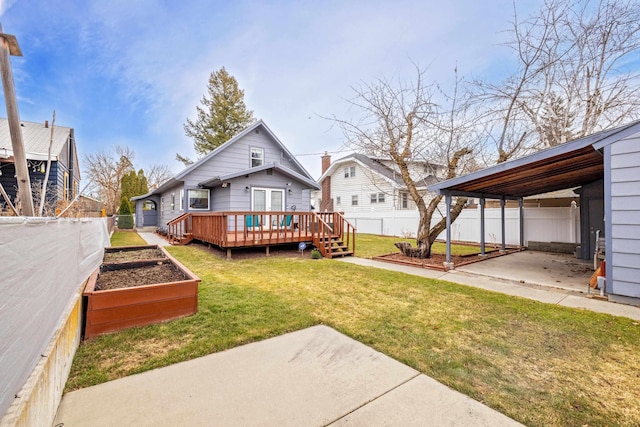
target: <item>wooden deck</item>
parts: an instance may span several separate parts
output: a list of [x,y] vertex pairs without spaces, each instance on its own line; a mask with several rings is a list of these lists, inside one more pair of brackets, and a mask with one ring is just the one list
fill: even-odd
[[251,212],[226,212],[186,213],[170,221],[168,238],[176,244],[185,244],[195,240],[216,245],[224,249],[251,247],[268,247],[272,245],[291,244],[303,242],[316,246],[325,257],[330,257],[352,255],[355,251],[355,230],[340,212],[325,212],[317,214],[313,212]]

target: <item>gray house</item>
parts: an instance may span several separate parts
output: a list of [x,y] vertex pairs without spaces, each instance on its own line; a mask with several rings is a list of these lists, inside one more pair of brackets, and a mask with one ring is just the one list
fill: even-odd
[[[569,188],[580,187],[576,192],[581,195],[581,235],[580,256],[588,260],[594,256],[597,232],[605,238],[606,258],[606,290],[610,300],[640,305],[640,121],[607,130],[464,176],[431,185],[429,189],[445,196],[446,203],[450,206],[452,195],[480,198],[482,218],[485,199],[498,199],[504,207],[505,199],[520,200],[521,247],[523,244],[523,218],[522,199],[526,196]],[[481,245],[484,245],[484,223],[481,218]],[[447,245],[450,245],[450,232],[447,230]],[[504,233],[504,218],[503,214],[503,237]]]
[[264,212],[308,212],[311,208],[311,191],[319,189],[318,185],[278,138],[273,133],[261,119],[195,163],[147,194],[133,198],[136,202],[136,223],[138,227],[153,226],[165,231],[169,222],[181,215],[189,213],[253,211]]

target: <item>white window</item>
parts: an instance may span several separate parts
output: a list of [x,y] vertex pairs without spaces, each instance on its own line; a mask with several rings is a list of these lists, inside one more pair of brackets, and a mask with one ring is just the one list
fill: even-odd
[[344,169],[344,177],[347,178],[351,177],[355,177],[355,166],[351,166]]
[[375,193],[370,195],[370,200],[372,204],[379,203],[384,203],[385,201],[385,194],[383,193]]
[[409,202],[408,193],[404,192],[400,194],[401,204],[401,208],[404,209],[408,209]]
[[256,167],[264,165],[264,149],[262,148],[251,147],[251,167]]
[[352,195],[352,199],[351,204],[353,206],[357,206],[358,204],[358,196],[356,195]]
[[209,189],[189,189],[187,195],[188,193],[188,206],[190,210],[209,210]]
[[179,193],[179,210],[182,211],[184,210],[184,189],[181,189]]
[[171,193],[171,210],[173,211],[175,207],[175,193]]
[[339,205],[341,204],[341,196],[337,196],[336,199],[336,204]]
[[162,215],[164,212],[165,208],[164,204],[165,202],[165,198],[163,197],[161,197],[160,202],[160,214]]

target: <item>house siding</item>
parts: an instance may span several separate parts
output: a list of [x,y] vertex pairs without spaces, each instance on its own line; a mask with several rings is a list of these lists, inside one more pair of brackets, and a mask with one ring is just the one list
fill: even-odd
[[640,167],[640,135],[637,134],[629,138],[612,143],[606,152],[605,162],[609,161],[610,173],[610,198],[609,204],[610,214],[607,219],[611,222],[610,252],[608,256],[609,263],[608,270],[611,276],[610,293],[629,297],[640,298]]
[[[52,162],[47,185],[47,205],[55,207],[58,200],[60,200],[62,193],[62,173],[59,171],[62,169],[57,161]],[[5,190],[10,199],[12,204],[15,204],[17,193],[17,182],[15,176],[15,166],[11,163],[3,163],[1,169],[0,182]],[[29,169],[29,176],[32,186],[35,184],[41,187],[45,174]],[[4,206],[5,202],[4,198],[0,196],[0,206]],[[39,196],[37,202],[39,205]]]
[[[375,211],[388,211],[394,209],[394,205],[397,195],[393,185],[387,180],[375,174],[364,168],[357,162],[346,162],[337,167],[331,175],[330,190],[332,197],[334,210],[348,212]],[[371,194],[385,193],[385,201],[382,203],[371,203]],[[344,173],[345,169],[355,167],[355,176],[351,177],[345,178]],[[352,206],[352,196],[358,196],[358,206]],[[340,203],[338,204],[338,197],[340,197]]]
[[[179,199],[180,189],[182,189],[182,185],[176,185],[163,192],[158,203],[158,219],[159,217],[158,226],[164,226],[172,219],[186,212],[184,210],[180,212],[179,205]],[[175,203],[173,207],[171,205],[171,195],[175,193]],[[186,189],[185,191],[185,199],[186,197]],[[185,203],[185,209],[186,207],[186,201]]]
[[299,169],[295,163],[286,158],[286,154],[274,140],[263,130],[257,129],[258,133],[254,130],[239,140],[229,146],[182,178],[184,179],[185,185],[191,188],[197,187],[198,183],[205,181],[217,176],[222,176],[251,168],[250,151],[252,147],[264,149],[264,160],[265,164],[271,164],[276,163],[303,175],[306,175],[305,171]]

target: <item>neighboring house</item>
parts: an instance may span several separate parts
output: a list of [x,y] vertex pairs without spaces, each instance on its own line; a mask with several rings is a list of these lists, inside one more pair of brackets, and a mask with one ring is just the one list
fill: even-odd
[[[606,241],[606,290],[610,300],[640,304],[640,120],[632,123],[588,136],[514,160],[463,176],[432,185],[429,189],[444,195],[447,203],[451,203],[451,197],[459,195],[484,199],[518,200],[522,202],[524,197],[547,192],[579,187],[575,192],[580,195],[580,257],[588,260],[594,256],[598,233]],[[450,235],[446,242],[450,244]],[[521,228],[523,221],[521,214]]]
[[165,231],[170,221],[186,213],[254,211],[265,212],[309,212],[311,208],[311,191],[319,188],[310,175],[261,119],[198,161],[145,195],[132,198],[136,203],[136,227],[153,226]]
[[[322,190],[321,202],[316,207],[319,211],[374,212],[397,210],[415,210],[416,206],[408,192],[397,166],[391,160],[371,157],[356,153],[346,156],[331,163],[331,157],[326,152],[322,159],[322,175],[319,180]],[[417,186],[418,190],[428,201],[427,190],[428,185],[435,183],[443,177],[445,170],[443,166],[424,161],[412,161],[409,165],[409,171]]]
[[[51,133],[52,129],[47,121],[40,123],[26,122],[22,121],[21,127],[28,169],[32,186],[41,188],[45,175],[49,149],[51,140],[51,167],[48,180],[46,208],[52,213],[67,201],[72,200],[79,191],[80,173],[74,133],[74,129],[57,125],[53,127],[53,139]],[[0,182],[14,205],[18,193],[12,145],[10,135],[8,120],[0,117]],[[39,190],[33,191],[35,204],[40,203]],[[0,211],[7,209],[5,201],[0,195]]]

